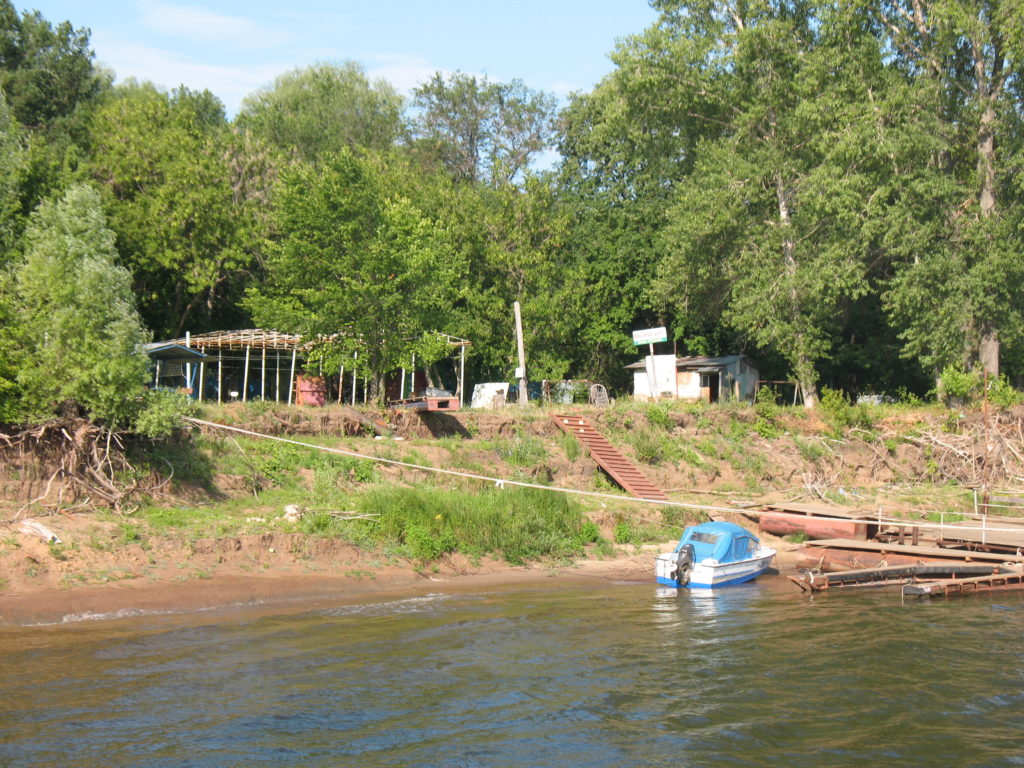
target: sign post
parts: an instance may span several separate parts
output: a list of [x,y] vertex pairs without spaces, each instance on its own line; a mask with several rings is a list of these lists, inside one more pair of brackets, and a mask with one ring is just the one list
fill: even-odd
[[514,313],[517,343],[518,359],[519,365],[514,373],[519,382],[519,388],[518,401],[520,406],[524,406],[528,404],[528,399],[525,357],[520,302],[514,301]]
[[656,384],[656,378],[654,366],[654,344],[667,341],[668,339],[666,327],[656,327],[632,332],[634,346],[641,346],[646,343],[649,348],[649,352],[648,361],[646,367],[650,391],[652,399],[659,400]]

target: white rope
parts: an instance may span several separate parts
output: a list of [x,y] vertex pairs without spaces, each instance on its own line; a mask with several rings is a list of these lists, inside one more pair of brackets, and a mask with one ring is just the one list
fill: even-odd
[[[206,421],[190,417],[183,417],[185,421],[204,427],[229,431],[257,438],[270,440],[349,457],[417,470],[476,480],[492,484],[499,489],[509,486],[513,486],[621,502],[636,502],[692,510],[750,515],[787,514],[802,519],[835,522],[837,518],[827,516],[780,511],[714,506],[638,497],[625,497],[618,495],[532,483],[416,464],[364,454],[256,432],[238,427]],[[939,524],[928,521],[911,521],[901,520],[880,516],[871,522],[899,527],[926,527]],[[1024,527],[1001,528],[985,527],[986,533],[1001,532],[1024,534]],[[982,530],[977,527],[943,523],[942,530]],[[854,522],[869,522],[865,519],[850,518]]]

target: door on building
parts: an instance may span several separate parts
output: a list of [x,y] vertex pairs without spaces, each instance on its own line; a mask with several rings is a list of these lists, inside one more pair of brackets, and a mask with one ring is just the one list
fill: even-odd
[[701,390],[702,399],[713,404],[719,400],[719,372],[701,372]]

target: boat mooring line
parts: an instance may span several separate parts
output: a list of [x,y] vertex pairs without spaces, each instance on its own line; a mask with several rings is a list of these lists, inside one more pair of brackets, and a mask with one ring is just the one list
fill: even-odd
[[[311,449],[389,465],[492,483],[498,488],[513,486],[621,502],[636,502],[692,510],[759,516],[765,514],[793,514],[777,511],[712,506],[638,497],[625,497],[611,494],[539,484],[421,465],[369,455],[338,448],[334,448],[257,432],[233,426],[211,422],[191,417],[182,417],[184,421],[200,426],[233,432],[258,438],[276,441]],[[940,524],[929,521],[915,522],[879,517],[862,522],[877,522],[895,526],[916,527]],[[986,532],[1000,532],[1021,533],[1021,528],[985,527]],[[972,526],[958,526],[954,524],[942,524],[943,530],[979,530]],[[834,517],[799,514],[800,519],[834,521]]]

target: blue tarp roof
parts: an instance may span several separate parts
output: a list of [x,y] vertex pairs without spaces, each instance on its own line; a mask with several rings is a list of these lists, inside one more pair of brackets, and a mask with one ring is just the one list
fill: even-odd
[[190,362],[194,360],[198,360],[205,359],[207,356],[197,349],[175,344],[166,344],[164,345],[147,345],[144,347],[148,356],[152,359],[168,360]]
[[741,526],[732,523],[715,521],[687,527],[676,548],[676,552],[688,543],[694,547],[695,562],[699,562],[707,558],[712,558],[720,562],[729,562],[746,558],[751,553],[758,548],[759,539]]

